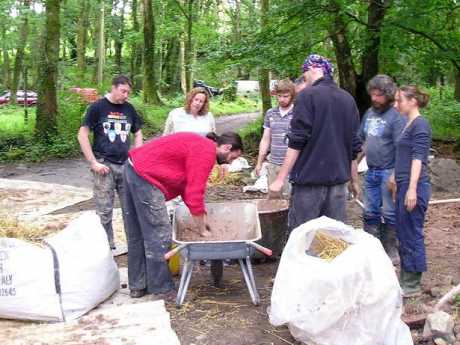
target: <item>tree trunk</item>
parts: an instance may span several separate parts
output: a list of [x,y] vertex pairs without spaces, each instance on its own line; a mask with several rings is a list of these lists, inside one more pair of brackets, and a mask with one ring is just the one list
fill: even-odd
[[5,24],[1,22],[0,23],[0,37],[2,44],[2,55],[3,59],[2,68],[3,86],[6,88],[10,88],[11,84],[10,77],[11,79],[10,72],[10,62],[9,53],[6,44],[6,31]]
[[[140,68],[142,65],[142,50],[140,44],[137,42],[135,40],[131,46],[131,50],[130,71],[131,77],[134,81],[134,77],[140,73]],[[136,34],[140,32],[140,27],[138,17],[138,0],[132,0],[131,7],[131,13],[133,25],[133,30]]]
[[100,13],[98,19],[98,31],[97,62],[97,68],[96,81],[98,86],[101,87],[103,83],[103,72],[105,61],[105,17],[105,5],[104,0],[100,0]]
[[76,61],[77,55],[77,50],[76,41],[74,36],[70,36],[68,39],[69,46],[70,50],[70,58],[73,62]]
[[354,97],[356,96],[356,74],[354,64],[353,65],[352,53],[346,33],[346,27],[340,13],[340,9],[337,3],[333,2],[331,4],[335,10],[335,16],[332,27],[329,31],[334,47],[338,69],[340,86],[347,91]]
[[85,56],[86,52],[87,36],[88,14],[89,11],[88,0],[81,0],[80,5],[80,11],[77,26],[77,37],[76,41],[77,49],[77,58],[78,78],[82,83],[85,77],[86,65],[86,58]]
[[459,68],[455,68],[455,82],[454,97],[456,101],[460,102],[460,70]]
[[380,35],[382,26],[386,11],[392,0],[369,0],[368,19],[366,35],[365,39],[364,52],[362,56],[362,74],[358,77],[356,95],[358,107],[362,115],[370,106],[371,102],[366,87],[369,80],[379,72],[379,51],[381,39]]
[[17,93],[20,76],[22,72],[23,66],[24,56],[24,52],[27,42],[28,34],[29,30],[28,19],[28,14],[27,12],[30,6],[30,0],[24,0],[23,4],[24,8],[23,7],[24,11],[22,15],[22,22],[20,30],[20,35],[14,64],[13,77],[11,84],[11,96],[10,100],[11,104],[16,104],[16,93]]
[[186,9],[187,14],[186,19],[187,26],[186,29],[186,34],[184,52],[185,79],[186,92],[190,91],[192,87],[192,70],[193,48],[192,32],[193,28],[193,0],[187,0],[186,3],[187,8]]
[[[272,107],[271,101],[270,90],[270,73],[268,69],[262,67],[259,71],[259,85],[262,101],[262,110],[264,117],[268,110]],[[261,0],[261,29],[263,30],[267,27],[268,21],[269,0]]]
[[166,85],[165,92],[170,94],[179,93],[181,90],[181,75],[180,48],[180,43],[179,38],[175,37],[169,39],[167,48],[167,52],[165,58],[163,78]]
[[119,23],[121,26],[117,29],[118,31],[116,35],[115,44],[115,62],[117,73],[120,74],[122,73],[122,52],[124,36],[124,25],[125,19],[124,21],[125,12],[126,0],[122,0],[122,5]]
[[143,59],[144,63],[143,88],[144,102],[151,104],[161,104],[161,100],[160,100],[157,92],[158,88],[155,72],[155,25],[153,13],[152,0],[143,0],[144,37]]
[[36,110],[36,122],[35,135],[39,140],[49,141],[57,132],[57,118],[58,114],[57,93],[56,87],[58,74],[59,48],[60,36],[60,0],[46,0],[45,25],[42,42],[41,61],[38,68],[38,77],[37,84],[38,98]]

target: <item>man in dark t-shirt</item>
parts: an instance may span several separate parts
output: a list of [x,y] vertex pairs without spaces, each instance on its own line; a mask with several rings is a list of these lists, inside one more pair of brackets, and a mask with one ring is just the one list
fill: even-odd
[[[94,177],[94,197],[96,205],[96,211],[107,234],[108,240],[111,248],[115,249],[113,234],[112,221],[113,206],[115,191],[118,193],[122,208],[122,166],[127,159],[130,146],[130,134],[134,134],[134,147],[142,146],[141,120],[133,106],[127,101],[132,85],[128,77],[120,75],[114,78],[112,82],[112,89],[107,95],[89,106],[79,131],[78,138],[82,152],[89,163]],[[92,130],[94,136],[93,145],[91,146],[89,135]]]

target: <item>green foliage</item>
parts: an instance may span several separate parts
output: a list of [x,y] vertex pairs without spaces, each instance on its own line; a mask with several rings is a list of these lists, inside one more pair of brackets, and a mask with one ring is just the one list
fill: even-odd
[[460,294],[456,295],[456,296],[454,300],[455,305],[460,308]]
[[[0,121],[0,161],[12,161],[16,160],[41,161],[51,158],[67,158],[79,155],[80,151],[77,134],[83,116],[87,106],[78,95],[63,91],[59,96],[58,134],[48,143],[37,142],[33,137],[35,125],[35,108],[29,108],[29,121],[27,126],[24,122],[23,108],[18,106],[7,106],[1,108]],[[134,105],[144,122],[143,133],[145,138],[150,138],[161,133],[168,114],[172,109],[183,106],[184,97],[180,96],[163,100],[167,104],[159,107],[142,103],[142,94],[130,98],[130,102]],[[232,102],[224,102],[218,97],[211,100],[211,110],[216,117],[221,115],[256,111],[258,106],[257,99],[240,98]]]
[[432,127],[434,139],[445,140],[455,140],[460,141],[460,102],[455,101],[453,97],[453,88],[447,88],[437,89],[433,88],[429,90],[431,97],[429,105],[424,112],[425,115],[429,120]]
[[258,119],[253,122],[249,124],[239,131],[239,133],[241,136],[244,144],[245,154],[253,157],[257,157],[259,145],[263,132],[263,117],[259,117]]

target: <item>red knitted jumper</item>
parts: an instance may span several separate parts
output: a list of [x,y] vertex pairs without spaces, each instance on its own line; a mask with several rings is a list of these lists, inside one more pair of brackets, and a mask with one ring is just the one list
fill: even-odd
[[149,142],[138,148],[131,150],[128,155],[137,174],[162,191],[167,201],[181,195],[185,203],[193,215],[201,215],[205,213],[204,197],[207,181],[216,160],[216,146],[215,142],[197,134],[184,132],[166,136]]

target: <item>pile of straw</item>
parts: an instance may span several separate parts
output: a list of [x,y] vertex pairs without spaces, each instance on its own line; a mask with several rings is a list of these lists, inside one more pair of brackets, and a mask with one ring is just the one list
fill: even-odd
[[14,238],[27,241],[34,242],[40,242],[44,237],[53,232],[51,229],[45,229],[26,225],[19,223],[17,219],[14,219],[4,215],[0,217],[0,237]]
[[321,258],[327,261],[331,261],[344,252],[348,248],[349,244],[345,241],[341,239],[336,238],[320,230],[318,230],[312,242],[309,252],[311,252],[316,256]]
[[219,165],[215,165],[210,175],[208,181],[208,185],[210,186],[221,185],[237,185],[241,184],[243,176],[243,174],[238,172],[230,173],[226,173],[222,177],[220,173],[220,169]]

